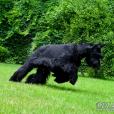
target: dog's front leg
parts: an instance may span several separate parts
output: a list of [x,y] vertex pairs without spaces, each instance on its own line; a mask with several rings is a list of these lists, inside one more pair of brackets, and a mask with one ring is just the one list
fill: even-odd
[[68,64],[64,64],[64,67],[63,65],[62,70],[68,74],[69,74],[69,80],[72,85],[74,85],[76,83],[78,76],[77,77],[78,68],[76,67],[77,66],[71,63],[66,63]]
[[78,70],[76,66],[72,66],[70,72],[70,82],[73,86],[75,84],[78,78],[77,74]]
[[70,82],[73,86],[75,84],[78,78],[77,73],[73,74],[71,74],[70,77]]

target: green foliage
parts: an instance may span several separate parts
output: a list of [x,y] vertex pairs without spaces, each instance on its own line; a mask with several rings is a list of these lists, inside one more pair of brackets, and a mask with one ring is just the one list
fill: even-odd
[[102,50],[103,55],[104,53],[104,58],[102,62],[101,60],[101,69],[103,72],[102,76],[103,74],[105,77],[112,76],[110,77],[114,76],[114,32],[110,32],[105,36],[103,38],[104,42],[106,45]]
[[34,26],[37,26],[38,29],[37,30],[34,38],[34,42],[32,44],[32,51],[36,49],[37,47],[48,44],[53,44],[51,43],[55,44],[59,44],[62,43],[63,34],[63,30],[56,29],[51,27],[47,24],[45,20],[45,16],[46,14],[48,15],[47,11],[48,12],[50,12],[50,13],[54,10],[57,5],[58,7],[59,1],[60,0],[54,1],[56,0],[50,0],[44,3],[44,7],[43,8],[45,7],[46,11],[42,13],[42,16],[39,20],[37,25]]
[[[46,33],[49,33],[54,30],[59,31],[61,31],[63,39],[62,37],[63,44],[64,43],[68,43],[66,42],[73,43],[103,43],[107,45],[101,50],[104,56],[103,62],[102,60],[101,63],[101,67],[98,73],[98,77],[104,77],[113,76],[114,72],[114,47],[114,25],[113,27],[114,21],[114,1],[112,0],[80,0],[75,0],[73,1],[69,0],[65,0],[60,3],[59,6],[56,6],[53,11],[48,10],[46,13],[45,18],[40,21],[41,25],[43,26],[43,25],[47,27],[48,28],[42,36],[46,36],[46,38],[50,37],[51,35]],[[82,65],[85,65],[83,60]],[[85,69],[84,67],[81,68]]]
[[99,69],[97,70],[97,74],[95,74],[95,70],[93,68],[89,67],[87,69],[88,77],[93,78],[99,78],[104,79],[108,79],[108,78],[104,76],[106,75],[103,75],[103,70]]
[[46,14],[44,21],[43,19],[42,22],[43,24],[48,26],[49,28],[58,30],[62,30],[64,31],[63,42],[79,43],[80,42],[91,42],[91,43],[95,42],[99,42],[99,38],[102,38],[102,35],[107,34],[107,32],[113,31],[114,30],[113,27],[114,20],[113,19],[113,12],[109,6],[111,6],[111,4],[109,5],[107,4],[108,0],[102,0],[104,1],[98,0],[81,0],[83,1],[77,0],[72,1],[70,0],[64,0],[59,6],[55,7],[54,11],[47,11]]
[[62,31],[59,31],[51,29],[52,30],[48,30],[44,32],[37,32],[35,38],[34,37],[34,42],[32,48],[32,50],[35,50],[37,47],[48,44],[58,44],[62,43],[62,38],[63,34]]
[[[9,49],[7,50],[10,50],[10,58],[9,56],[5,62],[10,63],[20,63],[20,64],[24,63],[30,54],[31,42],[31,37],[29,35],[25,36],[19,35],[20,34],[14,34],[12,37],[5,40],[4,45],[5,46]],[[18,35],[18,38],[17,36]],[[12,40],[13,39],[15,40]]]
[[[1,5],[0,6],[3,7],[3,5],[7,6],[8,4],[8,7],[3,9],[7,9],[8,8],[10,9],[7,11],[5,10],[5,12],[3,16],[2,17],[0,25],[1,25],[0,30],[1,28],[1,34],[3,35],[0,35],[1,37],[0,44],[7,47],[11,52],[12,53],[10,57],[6,62],[11,63],[21,63],[25,62],[25,61],[31,52],[34,46],[33,46],[31,50],[31,46],[30,43],[32,43],[33,45],[36,40],[37,45],[37,46],[42,45],[48,43],[50,43],[49,39],[45,40],[46,43],[44,43],[44,40],[38,37],[37,38],[37,42],[36,39],[33,43],[32,42],[32,38],[33,38],[39,34],[43,34],[43,33],[45,30],[46,29],[39,24],[39,20],[42,16],[43,19],[43,16],[41,15],[45,15],[45,13],[48,9],[48,7],[51,11],[54,7],[54,6],[58,4],[58,1],[52,0],[43,1],[41,0],[18,0],[5,2],[5,0],[3,0]],[[43,44],[41,43],[39,42],[43,42]],[[11,6],[12,4],[12,8]],[[53,41],[54,43],[54,40]]]
[[11,27],[8,23],[7,20],[8,22],[7,13],[8,12],[9,12],[13,6],[13,4],[12,0],[1,0],[0,3],[0,39],[5,39],[5,38],[7,35],[8,30],[12,28]]
[[8,22],[11,26],[12,24],[12,29],[10,30],[9,31],[7,35],[7,38],[11,37],[14,33],[17,33],[21,35],[25,36],[31,33],[31,30],[35,28],[34,27],[37,23],[39,17],[40,19],[41,15],[42,11],[41,13],[43,7],[41,7],[42,3],[41,0],[23,0],[21,1],[14,1],[14,8],[13,6],[12,10],[9,11],[7,17],[8,15]]
[[[107,46],[103,47],[102,52],[104,56],[104,58],[101,62],[101,67],[99,71],[99,75],[97,76],[103,75],[104,77],[113,76],[114,72],[114,37],[114,1],[112,0],[55,0],[45,0],[47,1],[41,0],[2,0],[0,3],[0,8],[2,9],[0,13],[0,45],[4,47],[7,47],[10,52],[10,56],[6,61],[6,62],[11,63],[21,63],[25,62],[25,61],[30,54],[32,52],[38,47],[44,45],[54,43],[52,44],[69,43],[102,43],[107,44],[105,45]],[[84,61],[82,59],[82,65],[85,65]],[[83,69],[86,70],[85,66],[82,66]]]
[[89,66],[87,70],[88,76],[89,77],[96,77],[94,69],[90,67]]
[[3,62],[4,62],[7,57],[9,53],[7,49],[3,47],[0,46],[0,61]]

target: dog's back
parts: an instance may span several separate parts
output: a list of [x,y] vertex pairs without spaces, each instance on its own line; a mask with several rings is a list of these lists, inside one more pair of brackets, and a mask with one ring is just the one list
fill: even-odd
[[56,58],[62,54],[65,53],[70,53],[68,54],[73,53],[74,45],[69,43],[70,44],[58,44],[60,45],[56,44],[51,44],[43,46],[42,46],[38,48],[36,48],[38,49],[34,52],[38,54],[36,55],[39,56],[50,58]]

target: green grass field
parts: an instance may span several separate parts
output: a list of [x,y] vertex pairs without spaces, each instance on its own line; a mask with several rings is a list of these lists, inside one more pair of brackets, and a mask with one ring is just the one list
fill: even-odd
[[[81,77],[80,74],[77,82],[75,85],[71,85],[69,82],[61,84],[56,84],[58,83],[54,82],[54,77],[51,76],[48,81],[46,85],[38,85],[26,84],[24,83],[25,79],[20,83],[12,82],[8,81],[9,79],[13,74],[21,65],[9,64],[0,63],[0,114],[105,114],[110,113],[108,114],[114,113],[114,111],[97,111],[96,107],[96,103],[101,102],[109,102],[113,103],[114,101],[114,81],[108,81],[99,79],[87,78]],[[35,73],[35,70],[31,71]]]

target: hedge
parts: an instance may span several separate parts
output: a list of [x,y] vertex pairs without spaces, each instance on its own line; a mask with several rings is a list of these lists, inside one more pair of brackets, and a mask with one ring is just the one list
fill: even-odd
[[[8,49],[11,53],[10,58],[6,60],[6,62],[19,63],[23,63],[26,59],[37,47],[48,44],[73,43],[73,44],[82,43],[103,43],[107,45],[102,49],[103,56],[104,54],[104,58],[101,62],[101,66],[99,70],[98,77],[104,77],[106,80],[108,76],[113,76],[114,72],[114,16],[114,1],[112,0],[55,0],[45,0],[47,1],[41,0],[17,0],[13,1],[9,0],[2,0],[2,2],[0,2],[0,6],[3,10],[2,11],[2,15],[0,15],[0,36],[1,40],[0,41],[0,45],[7,47],[8,47]],[[84,60],[82,60],[82,69],[86,71]]]

